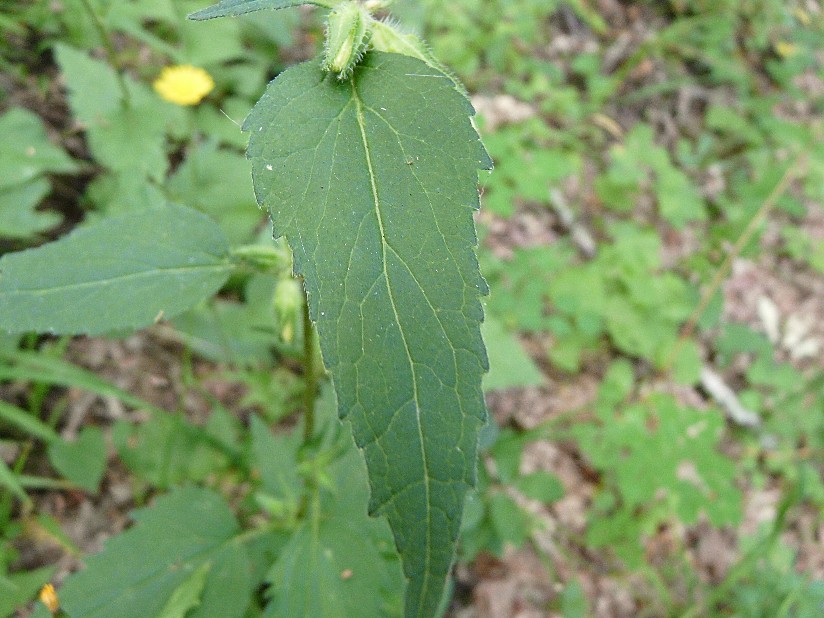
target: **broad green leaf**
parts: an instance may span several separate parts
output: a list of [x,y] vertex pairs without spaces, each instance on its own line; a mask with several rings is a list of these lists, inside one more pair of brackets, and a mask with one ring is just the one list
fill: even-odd
[[89,146],[97,160],[111,170],[137,174],[160,181],[165,175],[168,165],[165,149],[165,117],[156,113],[152,107],[142,106],[113,110],[97,125],[88,127],[87,134]]
[[304,5],[313,5],[325,7],[331,7],[335,4],[334,0],[220,0],[218,3],[189,15],[188,18],[194,20],[206,20],[220,17],[241,15],[265,9],[279,9]]
[[266,615],[274,618],[298,616],[331,618],[370,617],[375,616],[388,617],[400,615],[402,575],[397,556],[393,550],[391,534],[385,521],[369,518],[365,507],[369,492],[364,463],[356,451],[351,436],[341,436],[346,452],[329,467],[331,491],[322,491],[318,501],[312,501],[311,511],[280,553],[267,578],[271,585]]
[[228,245],[219,227],[204,215],[189,209],[171,205],[165,209],[126,214],[79,228],[66,237],[35,249],[4,255],[0,260],[0,328],[12,332],[36,331],[66,334],[97,333],[119,329],[134,329],[149,325],[158,319],[176,315],[215,293],[227,279],[233,267],[227,256]]
[[356,443],[364,451],[372,487],[369,512],[387,515],[408,578],[406,616],[432,616],[437,609],[452,562],[466,490],[474,485],[478,432],[486,417],[480,379],[488,364],[480,333],[482,310],[478,297],[487,290],[477,266],[472,212],[478,207],[477,170],[492,165],[471,123],[472,108],[448,77],[415,58],[374,52],[367,55],[350,80],[342,82],[321,70],[317,60],[292,67],[274,80],[243,125],[251,134],[249,149],[257,198],[271,212],[276,236],[285,235],[294,253],[295,272],[304,277],[312,318],[317,324],[324,361],[333,378],[341,417],[350,419]]
[[119,172],[112,172],[99,175],[91,182],[87,188],[85,197],[96,206],[97,212],[87,214],[90,220],[99,217],[156,209],[162,209],[166,207],[167,201],[161,189],[141,175],[132,173],[126,169]]
[[54,441],[50,443],[47,452],[50,463],[62,476],[89,492],[96,493],[106,468],[107,455],[105,440],[102,432],[99,427],[89,426],[82,429],[74,443],[63,440]]
[[199,571],[209,564],[198,606],[187,613],[187,618],[218,616],[222,618],[239,618],[244,615],[250,599],[252,586],[246,549],[236,538],[240,530],[233,514],[223,498],[212,491],[191,487],[177,490],[158,499],[152,507],[139,510],[132,514],[137,524],[126,532],[107,541],[103,552],[88,559],[85,569],[69,577],[60,592],[62,604],[69,616],[88,618],[143,618],[159,616],[164,609],[169,610],[172,599],[186,597],[182,589],[196,584]]

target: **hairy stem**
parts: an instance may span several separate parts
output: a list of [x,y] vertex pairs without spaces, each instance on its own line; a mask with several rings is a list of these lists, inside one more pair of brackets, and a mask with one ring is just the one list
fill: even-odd
[[315,366],[315,339],[314,328],[309,315],[308,299],[304,290],[303,315],[303,357],[305,389],[304,394],[304,425],[303,440],[304,444],[308,443],[314,433],[315,417],[315,405],[317,386],[317,374]]

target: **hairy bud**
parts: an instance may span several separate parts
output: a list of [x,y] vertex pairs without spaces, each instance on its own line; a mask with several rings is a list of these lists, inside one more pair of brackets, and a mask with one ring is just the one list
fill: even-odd
[[303,290],[299,281],[291,277],[287,277],[282,279],[278,282],[274,292],[273,305],[281,327],[281,337],[287,343],[291,343],[294,338],[296,324],[304,299]]
[[326,42],[323,65],[324,70],[336,73],[340,80],[347,79],[368,48],[371,37],[371,27],[372,19],[368,12],[357,2],[351,1],[336,6],[329,14],[326,35]]

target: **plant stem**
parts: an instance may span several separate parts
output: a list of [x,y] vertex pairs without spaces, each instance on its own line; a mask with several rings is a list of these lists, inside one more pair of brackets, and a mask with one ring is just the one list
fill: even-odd
[[127,109],[130,105],[130,94],[118,62],[115,49],[112,43],[111,39],[101,18],[92,5],[90,0],[81,0],[84,7],[91,19],[103,43],[109,63],[114,68],[119,88],[121,92],[121,102]]
[[317,386],[317,377],[315,367],[315,355],[314,351],[315,345],[314,328],[309,313],[308,298],[304,291],[303,314],[303,341],[304,355],[303,359],[305,388],[304,395],[304,411],[305,415],[304,422],[303,443],[307,444],[314,434],[315,416],[315,405]]
[[738,257],[768,214],[787,190],[791,182],[800,174],[806,163],[806,158],[803,153],[790,165],[760,207],[725,258],[709,285],[703,293],[699,303],[690,316],[678,340],[664,365],[664,370],[668,370],[674,362],[686,341],[691,337],[701,317],[715,294],[719,289],[732,267],[734,260]]
[[[0,533],[4,530],[11,517],[14,496],[10,490],[0,493]],[[23,445],[20,453],[12,469],[13,474],[19,477],[23,470],[30,454],[33,448],[33,444],[32,440],[27,440]],[[28,512],[32,507],[31,499],[27,498],[21,501],[24,512]]]

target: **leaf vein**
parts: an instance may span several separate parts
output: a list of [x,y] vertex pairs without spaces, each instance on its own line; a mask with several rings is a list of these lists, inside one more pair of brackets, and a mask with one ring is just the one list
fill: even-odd
[[409,367],[414,391],[416,422],[424,471],[423,476],[426,510],[427,515],[426,520],[425,569],[424,578],[421,588],[420,598],[425,598],[429,583],[429,578],[431,559],[431,538],[430,534],[431,520],[431,495],[428,460],[422,427],[420,403],[418,389],[418,381],[406,334],[398,314],[387,269],[386,250],[387,246],[385,230],[380,206],[380,202],[368,139],[367,139],[363,104],[358,93],[353,78],[352,83],[353,100],[356,104],[356,116],[362,139],[371,185],[373,199],[381,237],[382,263],[389,301],[391,306],[409,363]]

